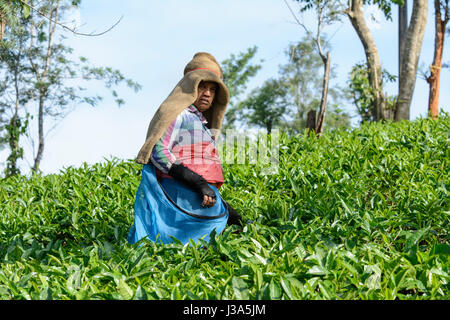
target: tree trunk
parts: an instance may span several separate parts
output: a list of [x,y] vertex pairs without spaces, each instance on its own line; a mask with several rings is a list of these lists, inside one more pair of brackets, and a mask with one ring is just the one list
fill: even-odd
[[413,5],[413,10],[405,41],[404,54],[401,68],[401,72],[399,82],[400,83],[398,99],[395,112],[395,121],[405,120],[409,120],[410,116],[410,107],[415,85],[417,73],[417,67],[422,45],[427,20],[428,0],[414,0]]
[[363,0],[352,0],[350,8],[347,9],[346,13],[349,18],[363,45],[366,57],[369,75],[369,82],[374,94],[374,103],[372,109],[372,117],[374,121],[379,121],[386,118],[386,104],[384,94],[382,90],[382,74],[378,51],[377,47],[364,18],[363,5]]
[[[398,77],[400,77],[403,58],[404,52],[403,54],[404,49],[405,37],[408,25],[407,16],[408,18],[407,11],[407,0],[405,0],[403,6],[399,6],[399,24],[398,33],[399,31],[398,38],[399,42],[398,47],[399,47],[398,54]],[[399,91],[400,89],[400,84],[399,86]]]
[[430,74],[427,78],[427,82],[429,83],[429,95],[428,116],[435,120],[438,116],[439,110],[439,99],[440,77],[440,73],[442,66],[442,60],[444,44],[446,24],[448,23],[449,19],[449,10],[448,1],[444,6],[444,19],[442,19],[441,11],[440,2],[439,0],[434,0],[435,12],[435,38],[434,57],[432,65],[430,67]]
[[307,118],[306,127],[308,134],[313,130],[316,131],[316,110],[311,109],[307,114]]
[[325,112],[327,104],[328,86],[329,82],[330,66],[330,53],[328,52],[326,57],[327,58],[323,57],[324,67],[324,74],[322,90],[322,94],[321,101],[319,109],[319,115],[317,120],[316,131],[317,136],[320,137],[321,134],[323,130],[323,125]]
[[[53,20],[49,20],[49,24],[47,46],[47,52],[45,58],[45,63],[44,68],[40,74],[37,69],[36,65],[34,65],[31,56],[30,58],[31,64],[35,71],[37,80],[38,80],[46,85],[48,74],[50,69],[51,61],[53,50],[53,38],[56,26],[58,22],[59,16],[59,12],[60,0],[57,0],[55,7],[53,7],[50,13],[50,17],[54,15]],[[39,99],[38,122],[38,134],[39,144],[32,171],[36,173],[39,169],[40,163],[42,159],[44,150],[44,105],[47,98],[47,87],[39,90]]]
[[36,173],[39,169],[40,163],[41,162],[44,150],[44,123],[43,125],[44,119],[44,103],[45,99],[44,97],[44,93],[41,92],[39,98],[38,122],[38,131],[39,141],[37,153],[35,158],[34,163],[32,170],[32,171]]
[[10,122],[9,135],[10,155],[7,161],[7,175],[10,176],[15,175],[20,173],[17,167],[17,159],[21,158],[21,154],[19,144],[20,133],[21,127],[19,116],[20,99],[19,82],[19,69],[20,59],[18,54],[15,61],[14,70],[14,78],[15,100],[14,114]]
[[267,135],[268,133],[270,136],[272,129],[272,121],[270,121],[266,122]]
[[6,16],[0,9],[0,41],[2,41],[3,40],[6,26]]
[[8,141],[11,152],[7,159],[6,177],[16,175],[20,173],[17,167],[17,161],[20,151],[18,141],[19,136],[18,131],[20,130],[19,126],[19,122],[18,115],[14,114],[9,124],[8,133]]

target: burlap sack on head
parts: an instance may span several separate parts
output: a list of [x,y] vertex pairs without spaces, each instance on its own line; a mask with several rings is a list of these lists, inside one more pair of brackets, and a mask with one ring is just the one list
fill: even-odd
[[162,136],[166,130],[182,111],[192,104],[196,100],[197,96],[198,85],[202,81],[211,81],[217,83],[219,87],[217,91],[211,107],[202,113],[208,122],[207,127],[212,130],[213,136],[218,137],[221,128],[223,119],[229,99],[229,93],[228,89],[222,80],[223,75],[221,67],[216,60],[211,54],[204,52],[200,52],[195,54],[193,58],[186,66],[184,70],[184,76],[178,83],[169,95],[160,106],[151,120],[147,131],[146,140],[139,152],[137,157],[136,162],[142,164],[147,164],[150,159],[152,150],[155,144]]

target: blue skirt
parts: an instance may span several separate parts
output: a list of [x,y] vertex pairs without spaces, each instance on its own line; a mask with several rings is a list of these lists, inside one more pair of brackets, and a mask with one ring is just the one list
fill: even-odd
[[211,207],[203,207],[201,196],[184,184],[174,179],[162,179],[160,183],[157,179],[154,165],[150,163],[143,166],[141,181],[136,194],[134,208],[135,214],[134,221],[127,238],[128,242],[132,244],[146,237],[154,242],[169,243],[173,241],[172,236],[185,244],[191,239],[196,242],[201,238],[208,242],[210,233],[216,228],[216,234],[220,234],[226,226],[229,214],[217,188],[211,184],[210,186],[216,194],[216,203]]

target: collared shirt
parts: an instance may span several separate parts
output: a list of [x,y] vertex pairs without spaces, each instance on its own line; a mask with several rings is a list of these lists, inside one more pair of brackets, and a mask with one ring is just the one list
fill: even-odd
[[178,115],[178,116],[171,124],[154,146],[150,160],[160,172],[166,177],[168,172],[175,161],[180,162],[193,171],[201,175],[210,183],[218,183],[220,186],[223,182],[222,166],[221,166],[218,152],[216,148],[216,143],[210,131],[206,126],[207,122],[203,115],[194,105],[191,105]]

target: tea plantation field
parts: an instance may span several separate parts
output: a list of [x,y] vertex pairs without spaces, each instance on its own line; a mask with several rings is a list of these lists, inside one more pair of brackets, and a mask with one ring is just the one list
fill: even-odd
[[0,299],[334,299],[449,299],[449,174],[450,152],[449,144],[450,118],[444,115],[437,121],[422,119],[411,122],[365,125],[350,132],[332,132],[318,139],[306,136],[280,136],[279,169],[277,174],[263,176],[258,165],[224,165],[225,184],[221,189],[222,195],[249,221],[240,234],[234,225],[207,243],[156,245],[148,240],[140,246],[127,244],[126,237],[134,217],[133,206],[135,193],[139,184],[141,167],[132,161],[108,160],[100,164],[65,169],[58,174],[28,177],[18,177],[0,180]]

